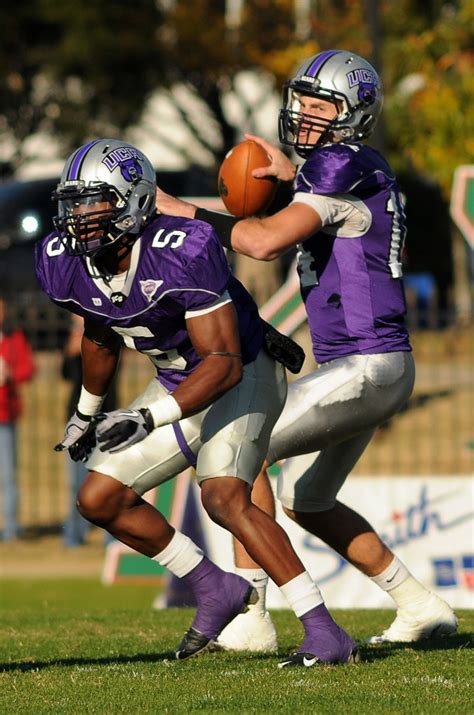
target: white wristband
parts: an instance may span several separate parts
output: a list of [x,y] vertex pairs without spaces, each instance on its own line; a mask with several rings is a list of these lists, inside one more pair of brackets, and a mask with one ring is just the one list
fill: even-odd
[[91,393],[83,386],[82,386],[79,400],[77,406],[77,410],[82,414],[86,416],[92,416],[96,414],[100,409],[102,405],[106,395],[98,396]]
[[152,415],[155,427],[156,428],[166,424],[169,424],[180,420],[182,416],[182,411],[179,405],[173,396],[170,394],[165,397],[155,401],[147,406]]

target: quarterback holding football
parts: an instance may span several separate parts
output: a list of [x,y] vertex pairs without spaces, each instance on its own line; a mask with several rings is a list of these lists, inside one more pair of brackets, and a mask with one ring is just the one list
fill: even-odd
[[[370,637],[372,643],[399,641],[408,642],[456,632],[457,620],[449,605],[418,582],[361,515],[336,499],[341,486],[368,445],[377,427],[389,419],[405,405],[413,389],[415,370],[406,324],[401,255],[405,232],[403,200],[393,172],[381,154],[363,142],[375,129],[383,104],[382,83],[375,69],[363,58],[346,50],[328,50],[308,58],[284,86],[282,107],[279,114],[280,143],[291,147],[305,161],[297,166],[282,151],[258,136],[245,136],[261,145],[270,158],[270,164],[253,170],[253,178],[273,178],[293,183],[293,200],[276,215],[241,219],[198,208],[157,191],[157,209],[164,214],[201,218],[215,227],[224,246],[238,253],[269,262],[297,245],[301,294],[305,304],[317,370],[290,384],[286,405],[272,433],[267,459],[269,464],[285,459],[276,488],[286,514],[310,533],[316,535],[391,596],[398,610],[395,620],[383,634]],[[220,641],[237,644],[247,616],[240,616],[221,634]],[[226,640],[233,628],[235,637]],[[266,629],[262,614],[262,633]]]

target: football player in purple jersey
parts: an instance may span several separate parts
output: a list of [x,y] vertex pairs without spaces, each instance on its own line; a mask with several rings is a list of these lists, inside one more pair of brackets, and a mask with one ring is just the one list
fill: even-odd
[[[82,341],[83,385],[75,414],[69,421],[57,451],[68,449],[73,459],[87,459],[88,474],[78,494],[78,509],[83,516],[135,550],[160,563],[185,581],[196,597],[197,613],[175,654],[181,660],[208,649],[223,627],[259,596],[253,586],[241,576],[219,570],[188,537],[173,528],[156,508],[144,500],[141,495],[194,464],[204,507],[212,519],[232,533],[278,585],[304,626],[305,636],[298,655],[287,658],[282,664],[350,663],[358,658],[356,644],[330,617],[319,590],[292,549],[288,536],[274,520],[251,502],[250,493],[268,449],[269,437],[285,401],[287,389],[284,365],[293,359],[293,346],[263,323],[251,297],[231,273],[215,230],[203,221],[155,216],[155,171],[146,157],[132,145],[112,139],[97,139],[77,149],[67,161],[55,194],[58,206],[54,232],[37,245],[36,270],[41,287],[56,304],[84,318],[85,326]],[[118,363],[122,343],[148,356],[156,367],[156,377],[128,408],[101,414],[101,405]]]
[[[378,425],[390,418],[406,403],[412,391],[415,371],[405,320],[405,303],[400,255],[405,234],[403,202],[395,176],[382,155],[360,141],[369,136],[377,122],[383,103],[382,83],[373,67],[364,59],[346,50],[329,50],[308,58],[285,86],[279,120],[280,142],[293,147],[305,161],[297,167],[284,153],[260,137],[245,135],[261,144],[271,158],[271,165],[253,171],[254,178],[271,177],[293,182],[294,195],[290,204],[271,217],[240,219],[201,209],[157,191],[157,208],[161,213],[204,219],[216,228],[225,247],[260,260],[273,260],[295,245],[298,249],[298,271],[318,370],[290,384],[286,405],[272,433],[268,455],[269,464],[285,459],[278,482],[278,496],[287,514],[309,532],[320,538],[392,596],[398,611],[395,620],[382,635],[369,638],[370,642],[412,641],[455,632],[457,621],[449,605],[423,587],[383,542],[363,517],[337,500],[338,491],[367,446]],[[221,635],[221,644],[238,647],[246,617],[239,616]],[[262,620],[261,633],[269,633]]]

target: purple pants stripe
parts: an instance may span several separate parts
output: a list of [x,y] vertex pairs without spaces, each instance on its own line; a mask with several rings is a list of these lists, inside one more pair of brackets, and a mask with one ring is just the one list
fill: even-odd
[[197,462],[197,458],[192,451],[187,443],[182,430],[178,422],[172,424],[175,435],[178,444],[183,454],[186,458],[191,466],[195,466]]

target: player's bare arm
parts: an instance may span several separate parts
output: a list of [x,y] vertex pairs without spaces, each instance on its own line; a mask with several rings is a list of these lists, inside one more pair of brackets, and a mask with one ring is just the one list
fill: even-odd
[[312,208],[302,203],[295,202],[272,216],[261,219],[254,217],[235,223],[231,233],[231,247],[233,251],[259,260],[270,261],[276,259],[292,247],[302,242],[321,229],[322,221],[318,213]]
[[175,216],[184,216],[188,218],[198,218],[207,221],[213,225],[221,239],[223,231],[227,234],[231,232],[231,240],[222,241],[225,246],[236,252],[259,260],[270,261],[276,259],[292,247],[305,240],[322,228],[322,220],[317,211],[305,204],[294,202],[274,215],[262,219],[254,217],[238,221],[234,218],[218,212],[207,211],[196,214],[197,206],[173,197],[157,188],[156,204],[159,211],[164,214]]
[[191,318],[186,321],[187,331],[196,351],[202,359],[201,363],[177,388],[173,394],[174,399],[178,402],[184,417],[197,413],[211,404],[240,381],[242,374],[242,366],[240,344],[235,310],[232,303],[228,303],[223,306],[211,312],[201,316]]
[[177,216],[192,219],[194,218],[197,207],[190,203],[167,194],[158,187],[156,187],[156,208],[159,213],[170,216]]
[[81,342],[83,381],[80,397],[76,410],[67,423],[62,441],[55,446],[56,451],[69,450],[70,456],[76,461],[85,461],[93,447],[94,417],[98,412],[106,395],[118,364],[121,348],[121,339],[112,331],[98,325],[91,321],[85,321],[84,333]]
[[115,333],[87,320],[81,346],[83,377],[83,386],[91,393],[95,395],[106,395],[117,367],[122,345],[120,337]]
[[174,392],[139,409],[121,409],[108,413],[98,425],[96,431],[100,451],[119,452],[147,437],[154,429],[197,413],[204,409],[239,382],[242,376],[242,367],[237,320],[233,304],[229,303],[207,314],[188,319],[187,324],[188,333],[196,351],[203,359],[193,372],[178,386]]

